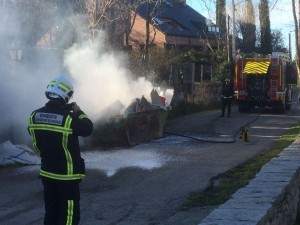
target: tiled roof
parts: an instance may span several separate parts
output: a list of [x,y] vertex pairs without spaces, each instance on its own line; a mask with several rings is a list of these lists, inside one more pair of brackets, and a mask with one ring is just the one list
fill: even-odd
[[[153,15],[152,24],[158,28],[162,32],[167,35],[180,36],[194,37],[198,37],[206,31],[206,18],[192,8],[186,4],[181,4],[174,0],[166,0],[159,8],[159,10]],[[147,11],[147,4],[145,3],[138,7],[137,12],[140,16],[146,19]],[[154,7],[155,3],[151,3],[150,8],[150,12],[152,12]]]

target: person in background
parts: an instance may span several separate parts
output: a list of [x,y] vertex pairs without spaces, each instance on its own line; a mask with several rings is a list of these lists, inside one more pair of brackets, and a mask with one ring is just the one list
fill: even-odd
[[221,117],[223,117],[225,116],[226,106],[227,108],[227,117],[230,117],[231,112],[231,108],[232,100],[234,96],[234,89],[232,84],[231,86],[231,83],[229,79],[225,79],[225,81],[222,87],[222,92],[221,96],[222,102],[222,112]]
[[45,94],[49,100],[44,107],[34,110],[29,118],[28,131],[32,138],[34,148],[36,152],[41,158],[40,178],[44,187],[44,198],[45,208],[44,225],[78,225],[80,220],[80,196],[79,183],[85,175],[85,165],[84,161],[81,157],[78,136],[85,137],[91,135],[93,128],[93,123],[80,108],[76,103],[67,104],[73,94],[73,86],[67,77],[63,76],[59,76],[48,84]]

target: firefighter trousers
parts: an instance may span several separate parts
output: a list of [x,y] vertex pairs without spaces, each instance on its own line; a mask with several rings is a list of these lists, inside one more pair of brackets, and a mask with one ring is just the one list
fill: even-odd
[[44,187],[44,194],[45,210],[44,225],[78,225],[80,220],[80,198],[79,181],[55,181],[48,179],[42,178],[42,182]]
[[226,99],[222,99],[222,116],[224,116],[226,109],[227,106],[227,116],[230,116],[231,112],[231,102],[232,102],[231,98],[224,98]]

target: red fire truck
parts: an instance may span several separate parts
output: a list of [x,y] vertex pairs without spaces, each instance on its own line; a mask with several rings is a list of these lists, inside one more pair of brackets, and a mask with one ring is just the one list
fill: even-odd
[[271,107],[275,112],[284,113],[286,109],[290,109],[292,97],[292,89],[295,84],[296,86],[297,78],[295,68],[287,54],[276,52],[269,57],[261,58],[240,58],[235,62],[234,77],[234,88],[239,110],[241,112],[247,112],[256,107],[262,108],[267,107]]

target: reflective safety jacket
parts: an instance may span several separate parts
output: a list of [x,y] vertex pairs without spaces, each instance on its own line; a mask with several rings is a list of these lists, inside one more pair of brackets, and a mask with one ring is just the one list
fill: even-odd
[[29,118],[28,130],[33,140],[33,146],[37,154],[39,154],[41,158],[41,164],[40,177],[56,180],[79,180],[83,178],[85,174],[85,166],[84,161],[81,157],[78,136],[82,136],[85,137],[91,135],[93,128],[93,124],[90,119],[89,120],[82,110],[75,113],[69,111],[66,107],[66,105],[58,102],[49,101],[45,106],[34,111]]

